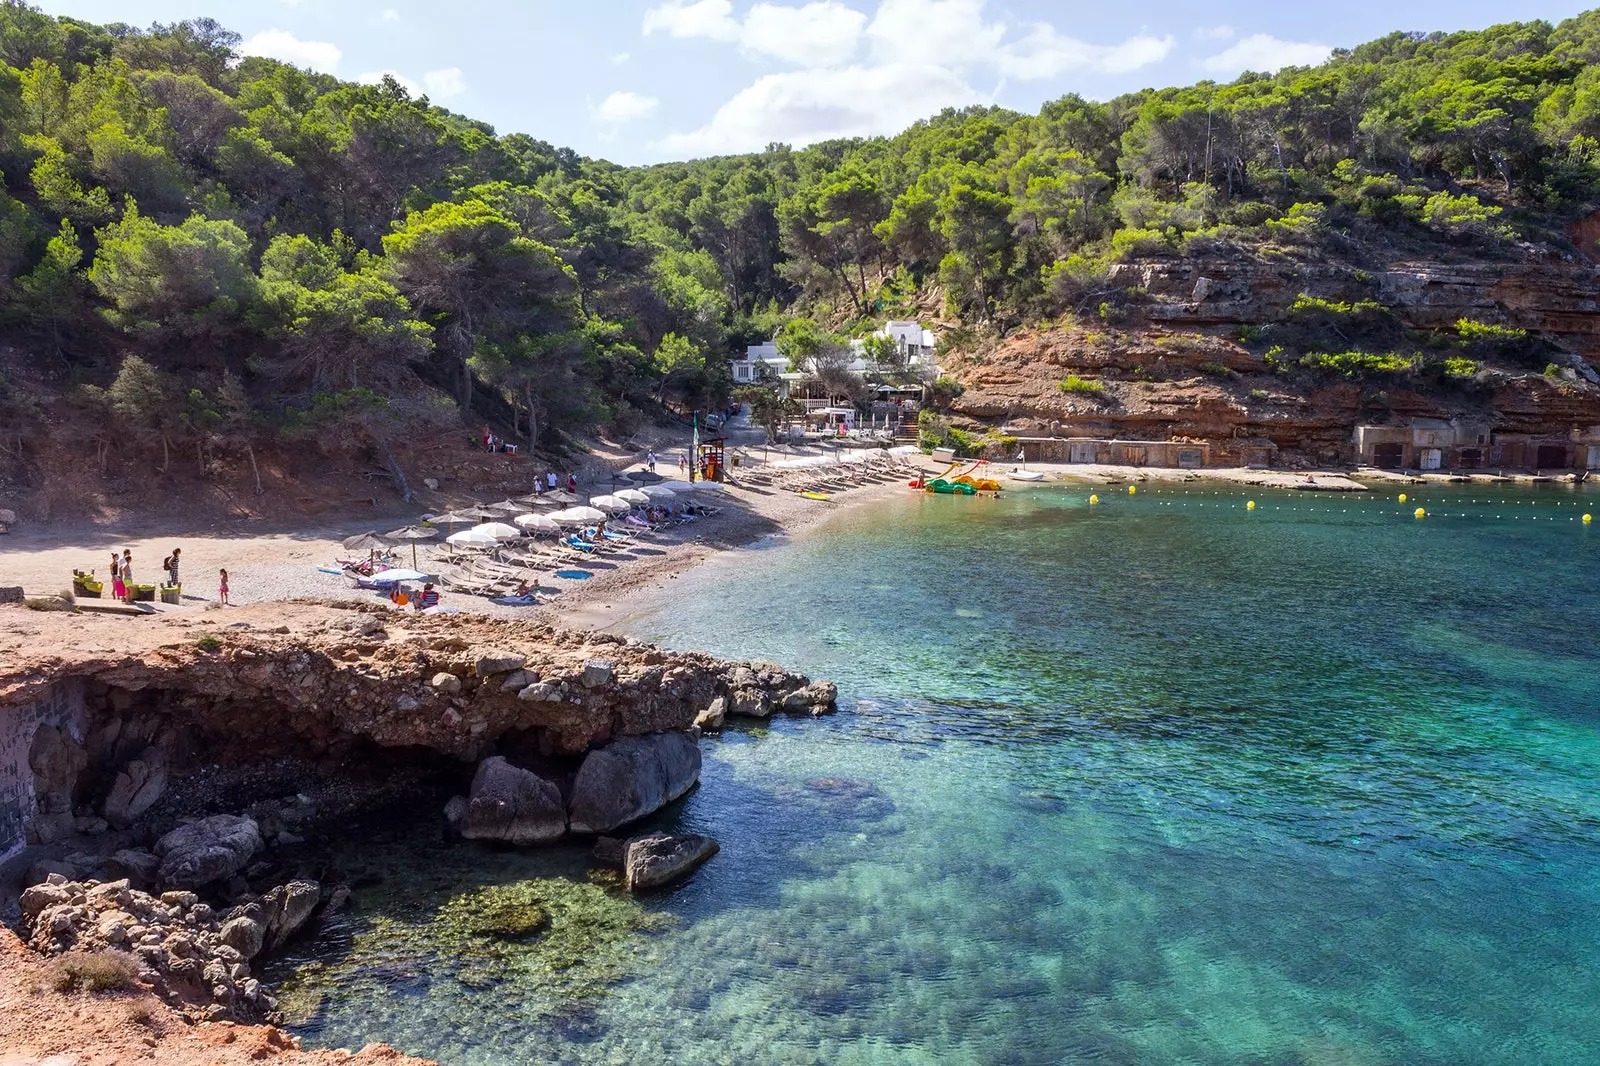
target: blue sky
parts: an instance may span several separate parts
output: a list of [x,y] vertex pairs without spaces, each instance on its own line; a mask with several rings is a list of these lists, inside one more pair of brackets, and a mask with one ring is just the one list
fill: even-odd
[[946,106],[991,102],[1026,111],[1070,91],[1102,99],[1127,91],[1319,61],[1330,47],[1350,46],[1394,30],[1461,29],[1539,17],[1558,22],[1586,5],[1562,0],[1418,0],[1406,5],[1361,2],[1337,4],[1220,0],[1204,5],[1166,0],[1130,4],[997,0],[452,0],[443,4],[385,0],[42,0],[44,10],[97,22],[146,24],[209,15],[245,36],[244,49],[353,79],[373,79],[388,71],[445,107],[492,123],[501,133],[521,132],[592,155],[632,164],[749,150],[777,141],[798,145],[833,136],[891,133]]

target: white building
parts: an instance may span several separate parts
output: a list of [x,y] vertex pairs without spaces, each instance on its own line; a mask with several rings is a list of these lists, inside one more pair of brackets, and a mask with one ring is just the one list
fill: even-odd
[[[938,368],[933,363],[937,342],[937,336],[914,321],[891,321],[872,335],[892,338],[907,370],[920,375],[927,372],[937,375]],[[768,341],[761,344],[748,346],[744,357],[729,360],[735,385],[752,383],[768,376],[761,371],[763,366],[781,383],[785,392],[796,382],[806,377],[804,373],[791,371],[786,357],[779,352],[775,342]],[[850,342],[855,357],[846,368],[853,372],[864,374],[873,369],[863,356],[864,345],[860,339]]]

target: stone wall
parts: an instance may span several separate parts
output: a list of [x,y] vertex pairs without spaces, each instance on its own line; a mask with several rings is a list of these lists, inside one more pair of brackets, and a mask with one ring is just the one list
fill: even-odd
[[0,861],[23,848],[26,830],[37,810],[34,769],[29,760],[39,727],[46,725],[60,728],[82,743],[86,721],[83,680],[75,678],[59,680],[47,689],[45,694],[31,703],[0,707]]

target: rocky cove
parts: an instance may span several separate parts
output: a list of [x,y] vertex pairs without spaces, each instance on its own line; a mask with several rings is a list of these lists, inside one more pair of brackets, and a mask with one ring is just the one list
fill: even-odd
[[216,618],[126,619],[6,610],[0,630],[0,849],[6,917],[34,950],[48,954],[117,952],[134,958],[140,983],[192,1020],[279,1021],[278,999],[259,979],[260,963],[291,937],[309,935],[343,908],[352,893],[315,849],[319,838],[389,808],[434,810],[441,834],[516,846],[595,839],[597,876],[607,884],[640,892],[671,882],[716,852],[714,840],[638,833],[628,827],[694,789],[700,775],[699,737],[729,716],[814,715],[834,710],[835,688],[769,664],[728,661],[611,636],[463,616],[426,617],[375,607],[300,602],[231,611]]

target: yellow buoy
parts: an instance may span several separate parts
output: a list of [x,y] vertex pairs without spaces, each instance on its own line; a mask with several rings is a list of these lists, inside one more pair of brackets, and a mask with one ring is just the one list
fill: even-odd
[[1406,493],[1400,493],[1398,499],[1400,503],[1406,503],[1408,498]]
[[1424,508],[1418,507],[1414,513],[1414,517],[1420,519],[1425,517],[1426,513]]
[[1137,490],[1135,485],[1130,485],[1128,488],[1128,494],[1132,495],[1136,493]]
[[1099,499],[1098,495],[1092,494],[1089,498],[1089,504],[1099,504]]
[[1252,510],[1256,509],[1256,502],[1253,500],[1247,502],[1247,510]]
[[1587,525],[1592,523],[1592,514],[1586,512],[1582,517],[1582,522]]

